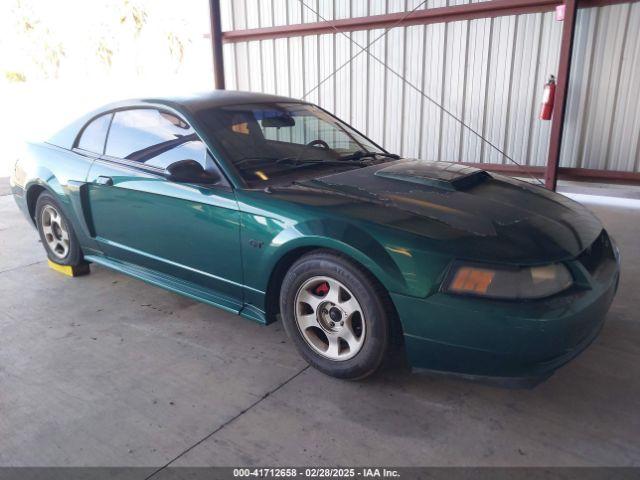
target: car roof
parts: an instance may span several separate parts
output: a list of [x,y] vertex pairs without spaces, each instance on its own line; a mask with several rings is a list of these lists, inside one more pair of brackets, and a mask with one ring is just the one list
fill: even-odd
[[192,111],[235,105],[250,103],[262,103],[301,102],[301,100],[287,97],[255,92],[218,90],[184,96],[143,99],[144,102],[160,103],[170,105],[178,105]]
[[268,94],[242,91],[214,90],[212,91],[181,96],[161,96],[126,100],[110,103],[84,115],[56,133],[48,139],[47,143],[67,149],[71,149],[76,138],[81,129],[92,119],[104,113],[112,110],[139,107],[146,105],[155,106],[163,105],[171,108],[183,114],[192,114],[202,110],[227,106],[254,103],[299,103],[303,100]]

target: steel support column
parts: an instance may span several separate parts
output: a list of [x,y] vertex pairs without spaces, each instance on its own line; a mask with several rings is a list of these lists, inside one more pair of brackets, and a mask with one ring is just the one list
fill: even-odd
[[225,80],[223,54],[223,44],[222,46],[223,37],[221,25],[220,6],[220,0],[209,0],[210,10],[210,16],[211,36],[213,60],[213,64],[215,88],[223,90],[225,89]]
[[545,184],[548,189],[555,191],[556,189],[565,118],[568,86],[570,77],[570,71],[574,37],[576,24],[577,0],[565,0],[565,13],[561,41],[559,63],[557,75],[557,84],[551,128],[549,150],[545,175]]

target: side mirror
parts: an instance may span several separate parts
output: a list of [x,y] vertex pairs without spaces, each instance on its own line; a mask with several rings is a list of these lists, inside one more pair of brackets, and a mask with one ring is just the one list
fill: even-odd
[[214,184],[220,180],[220,178],[217,174],[205,171],[201,164],[195,160],[187,159],[175,162],[171,164],[166,168],[166,172],[170,181],[181,183]]

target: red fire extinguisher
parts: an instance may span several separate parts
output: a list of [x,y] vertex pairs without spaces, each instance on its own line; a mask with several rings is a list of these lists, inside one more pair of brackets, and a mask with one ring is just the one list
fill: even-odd
[[556,84],[554,75],[550,75],[548,82],[545,84],[541,106],[541,109],[539,117],[542,120],[550,120],[552,116],[555,94]]

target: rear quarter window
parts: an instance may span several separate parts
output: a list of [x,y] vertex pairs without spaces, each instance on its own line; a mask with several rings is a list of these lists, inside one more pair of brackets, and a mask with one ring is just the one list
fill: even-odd
[[76,147],[86,151],[98,154],[104,154],[105,141],[113,115],[114,114],[110,113],[101,116],[93,120],[84,128],[78,141]]

